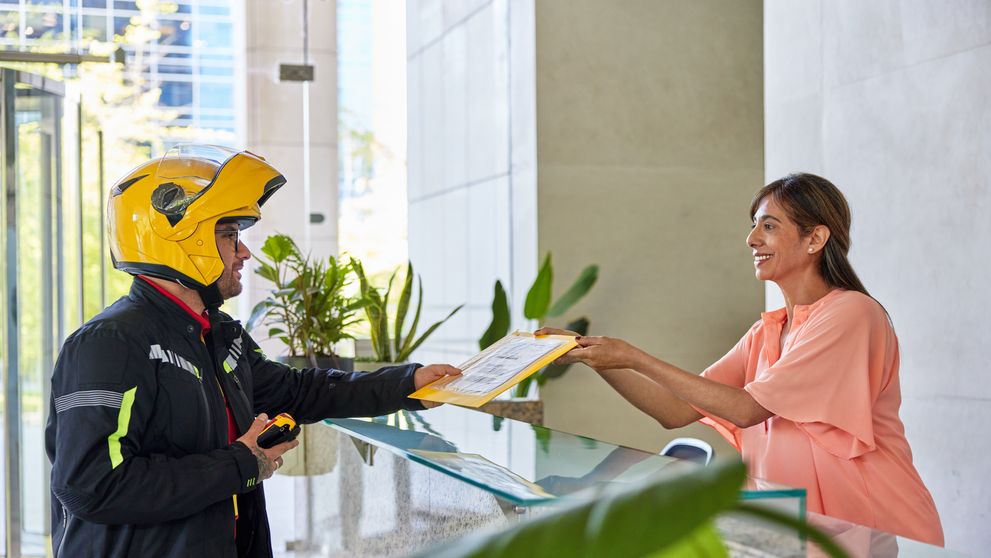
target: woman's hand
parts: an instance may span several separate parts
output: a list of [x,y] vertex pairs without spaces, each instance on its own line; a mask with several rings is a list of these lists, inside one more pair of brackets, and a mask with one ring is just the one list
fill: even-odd
[[574,349],[564,356],[570,360],[562,363],[579,361],[598,371],[618,369],[636,369],[641,359],[644,355],[643,351],[621,339],[606,337],[579,337],[577,341],[580,347]]
[[[579,333],[568,330],[547,327],[543,327],[534,332],[535,336],[559,335],[576,337],[576,339],[582,337]],[[553,361],[553,364],[560,365],[569,365],[580,361],[580,360],[571,356],[574,350],[574,349],[570,352],[565,354]]]

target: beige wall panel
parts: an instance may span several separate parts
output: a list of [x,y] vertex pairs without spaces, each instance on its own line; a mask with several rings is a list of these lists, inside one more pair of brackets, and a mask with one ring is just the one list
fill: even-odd
[[[671,362],[697,373],[716,360],[738,341],[763,309],[763,287],[755,280],[745,238],[749,228],[748,208],[752,193],[763,184],[761,2],[627,2],[621,3],[540,1],[536,10],[537,62],[538,252],[554,252],[556,293],[562,293],[585,264],[600,264],[600,281],[587,299],[567,316],[589,315],[593,333],[622,337]],[[678,432],[666,432],[615,394],[591,371],[576,369],[542,388],[548,426],[656,450]],[[692,429],[716,441],[703,426]]]

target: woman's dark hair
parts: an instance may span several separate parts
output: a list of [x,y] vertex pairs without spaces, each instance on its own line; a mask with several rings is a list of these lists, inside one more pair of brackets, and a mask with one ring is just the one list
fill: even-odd
[[817,224],[829,228],[830,235],[823,249],[820,264],[820,272],[825,281],[831,286],[860,292],[870,296],[851,266],[847,256],[851,243],[850,237],[851,213],[847,201],[838,188],[825,178],[807,173],[797,173],[788,175],[765,186],[754,195],[750,210],[751,221],[755,216],[758,208],[764,199],[769,197],[782,206],[804,235],[809,235]]

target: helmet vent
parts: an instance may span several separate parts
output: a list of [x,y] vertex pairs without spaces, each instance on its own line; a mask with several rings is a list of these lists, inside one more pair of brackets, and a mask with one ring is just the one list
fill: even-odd
[[125,190],[138,181],[148,176],[148,174],[144,174],[129,179],[117,185],[113,188],[111,192],[111,196],[114,197],[121,195]]
[[151,199],[152,205],[154,209],[165,216],[173,227],[184,217],[187,207],[200,196],[198,194],[191,196],[187,196],[183,188],[177,184],[169,182],[161,184],[153,191]]

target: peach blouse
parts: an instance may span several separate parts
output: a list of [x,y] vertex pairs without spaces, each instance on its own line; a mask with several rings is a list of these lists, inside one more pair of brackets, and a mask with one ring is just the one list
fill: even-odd
[[900,418],[899,355],[897,338],[885,311],[875,300],[857,291],[835,290],[809,306],[794,306],[793,324],[785,347],[780,347],[780,334],[788,318],[785,308],[766,313],[725,356],[702,373],[708,379],[747,390],[758,403],[776,416],[744,430],[701,409],[703,423],[713,427],[740,451],[753,476],[786,485],[805,488],[809,510],[940,546],[944,540],[940,521],[934,502],[912,463],[912,455]]

